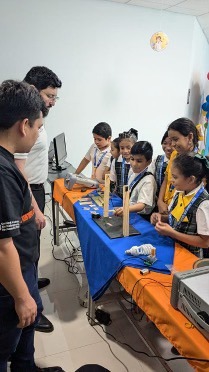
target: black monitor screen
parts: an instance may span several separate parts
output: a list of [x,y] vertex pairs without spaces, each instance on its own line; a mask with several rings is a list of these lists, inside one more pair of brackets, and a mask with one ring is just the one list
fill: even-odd
[[54,144],[52,140],[50,143],[50,145],[48,151],[48,160],[49,164],[52,164],[53,163],[54,155]]
[[53,139],[54,146],[54,150],[56,167],[58,169],[63,169],[67,168],[62,165],[67,157],[66,145],[65,138],[65,134],[63,133],[61,133]]

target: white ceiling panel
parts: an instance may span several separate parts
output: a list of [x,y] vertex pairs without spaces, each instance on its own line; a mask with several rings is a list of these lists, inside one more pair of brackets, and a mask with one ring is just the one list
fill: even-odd
[[182,2],[177,5],[179,8],[190,9],[196,10],[198,12],[200,11],[205,12],[209,12],[209,0],[187,0],[183,2]]
[[130,0],[128,4],[131,5],[134,1],[135,5],[137,5],[141,6],[141,2],[145,3],[148,8],[149,4],[151,6],[153,4],[158,5],[162,7],[162,6],[166,8],[169,6],[179,5],[177,4],[181,3],[185,3],[186,0],[181,0],[183,1],[177,0],[145,0],[146,1],[138,0]]
[[98,0],[101,1],[107,1],[119,3],[136,6],[155,9],[178,13],[185,14],[193,16],[196,16],[198,21],[209,42],[209,0]]
[[198,17],[198,22],[201,23],[202,28],[206,28],[209,27],[209,13],[205,14],[201,16]]
[[[129,0],[102,0],[104,1],[110,1],[120,3],[125,4],[129,2]],[[100,0],[100,1],[101,1],[101,0]]]
[[178,6],[173,6],[175,7],[172,7],[166,10],[172,12],[185,14],[195,16],[199,16],[203,14],[204,14],[206,13],[202,10],[198,10],[196,9],[186,8],[182,7],[182,8]]
[[128,5],[137,5],[143,7],[155,9],[159,9],[159,10],[163,9],[163,10],[167,8],[167,5],[163,4],[164,3],[154,2],[150,2],[142,0],[132,0],[130,1],[129,1]]

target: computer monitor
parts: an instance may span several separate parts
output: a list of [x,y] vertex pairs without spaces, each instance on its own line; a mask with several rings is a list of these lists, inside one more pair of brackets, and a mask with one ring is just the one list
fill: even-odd
[[55,165],[55,166],[51,168],[57,170],[61,170],[66,169],[66,166],[64,164],[65,160],[67,157],[66,145],[65,138],[65,134],[63,133],[61,133],[53,139],[54,147]]
[[48,163],[51,164],[53,163],[54,157],[54,144],[52,140],[50,143],[50,145],[48,151]]

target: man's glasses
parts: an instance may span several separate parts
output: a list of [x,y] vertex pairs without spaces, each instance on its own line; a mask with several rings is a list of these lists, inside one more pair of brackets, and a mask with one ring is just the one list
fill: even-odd
[[58,96],[50,94],[46,94],[45,92],[45,95],[51,100],[56,101],[60,98]]

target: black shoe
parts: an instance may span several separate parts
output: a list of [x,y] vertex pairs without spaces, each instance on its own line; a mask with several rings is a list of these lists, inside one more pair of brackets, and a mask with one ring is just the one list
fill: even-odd
[[46,371],[51,372],[66,372],[60,367],[56,366],[54,367],[50,367],[42,368],[36,367],[36,370],[34,371],[41,372],[46,372],[44,371],[48,372]]
[[41,289],[49,285],[50,284],[50,280],[47,278],[38,278],[38,289]]
[[48,333],[52,332],[54,329],[53,325],[42,313],[39,319],[38,323],[35,327],[35,331],[43,332]]

